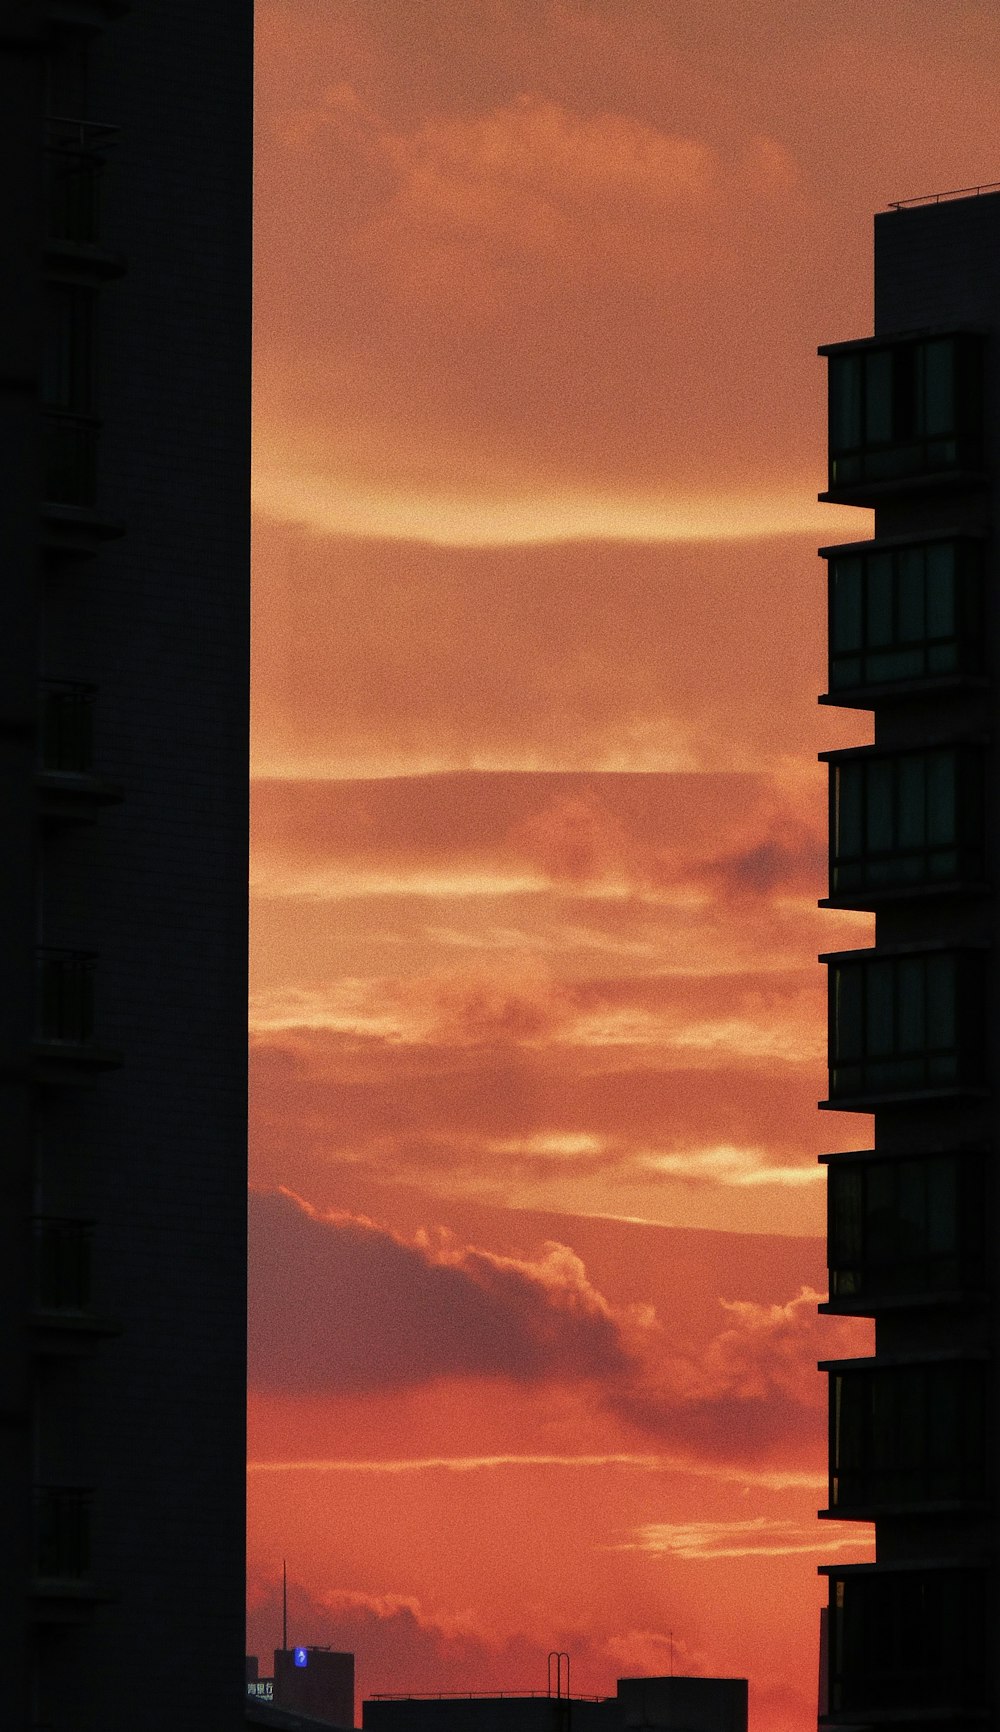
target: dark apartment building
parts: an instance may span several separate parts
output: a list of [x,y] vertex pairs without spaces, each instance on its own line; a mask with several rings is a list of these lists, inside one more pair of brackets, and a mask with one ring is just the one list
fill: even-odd
[[1000,189],[896,206],[875,219],[875,335],[825,347],[829,371],[829,500],[875,509],[874,539],[824,548],[830,582],[828,703],[873,713],[874,745],[830,753],[830,906],[875,912],[875,946],[829,955],[829,1109],[874,1115],[873,1148],[828,1156],[830,1311],[875,1319],[875,1356],[830,1364],[829,1518],[875,1523],[876,1562],[829,1565],[821,1725],[959,1727],[994,1723],[1000,1706],[997,1535],[998,1190],[995,1179],[1000,1065],[1000,975],[998,965],[1000,591],[996,539],[1000,481]]
[[0,1722],[12,1732],[153,1732],[182,1725],[222,1732],[244,1721],[245,1124],[251,0],[4,0],[0,8],[0,762],[0,1532]]

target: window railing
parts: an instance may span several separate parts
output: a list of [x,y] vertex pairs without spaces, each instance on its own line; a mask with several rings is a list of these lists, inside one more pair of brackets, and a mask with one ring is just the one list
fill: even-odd
[[91,1534],[92,1492],[87,1488],[37,1486],[34,1495],[34,1576],[41,1582],[86,1582],[91,1570]]
[[835,1156],[828,1166],[828,1244],[830,1295],[832,1300],[919,1299],[937,1294],[985,1291],[991,1263],[987,1256],[985,1223],[987,1218],[986,1168],[982,1157],[972,1152],[965,1156],[943,1155],[876,1161],[855,1161]]
[[929,751],[883,754],[873,749],[848,755],[830,754],[830,897],[869,891],[915,889],[958,882],[977,883],[985,876],[985,818],[982,757],[974,750],[944,747]]
[[829,655],[828,687],[831,695],[871,686],[979,674],[983,665],[982,545],[969,538],[952,538],[892,548],[878,546],[828,549]]
[[41,770],[53,773],[75,775],[86,775],[92,772],[94,760],[94,720],[96,687],[86,682],[44,681],[41,688],[39,743]]
[[830,1370],[830,1459],[829,1509],[859,1511],[895,1505],[916,1506],[942,1502],[981,1501],[987,1496],[987,1463],[990,1455],[987,1433],[988,1388],[985,1365],[974,1361],[900,1366],[872,1365]]
[[35,1304],[44,1312],[85,1316],[90,1310],[91,1290],[93,1224],[87,1221],[39,1216],[34,1223],[34,1246]]
[[824,957],[829,964],[829,1091],[831,1105],[979,1087],[985,1084],[982,1007],[985,993],[984,961],[978,953],[940,951],[894,954],[871,950]]
[[86,1045],[93,1040],[96,955],[91,952],[46,947],[38,950],[36,966],[36,1024],[38,1037],[42,1042],[70,1045]]

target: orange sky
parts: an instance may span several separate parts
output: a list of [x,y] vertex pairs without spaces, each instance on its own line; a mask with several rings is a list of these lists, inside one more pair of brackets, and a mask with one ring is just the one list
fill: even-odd
[[823,507],[823,375],[814,347],[870,328],[870,214],[892,198],[997,178],[999,20],[993,3],[610,0],[259,0],[256,406],[250,1645],[265,1656],[278,1639],[281,1556],[288,1555],[293,1638],[355,1649],[361,1690],[542,1686],[548,1649],[571,1650],[574,1688],[613,1691],[616,1676],[668,1669],[671,1631],[677,1670],[749,1675],[753,1732],[804,1732],[816,1716],[817,1561],[866,1556],[866,1532],[821,1526],[825,1421],[816,1357],[866,1349],[867,1329],[815,1317],[825,1278],[818,1151],[865,1145],[867,1120],[814,1111],[824,1090],[822,950],[867,939],[867,917],[821,914],[825,795],[816,750],[865,739],[866,718],[821,710],[824,603],[816,544],[869,533],[867,514]]

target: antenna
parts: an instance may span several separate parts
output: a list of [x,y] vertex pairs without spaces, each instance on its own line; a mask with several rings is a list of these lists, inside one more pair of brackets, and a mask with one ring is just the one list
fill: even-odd
[[283,1600],[282,1651],[287,1653],[287,1569],[285,1560],[283,1560]]
[[670,1676],[674,1677],[674,1635],[672,1629],[669,1633],[670,1641]]

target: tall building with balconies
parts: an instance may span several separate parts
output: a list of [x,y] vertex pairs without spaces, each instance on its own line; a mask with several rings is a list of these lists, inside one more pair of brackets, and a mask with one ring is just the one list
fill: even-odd
[[251,0],[14,0],[0,8],[0,547],[0,1123],[0,1665],[3,1724],[14,1732],[156,1732],[179,1724],[234,1729],[243,1719],[247,786]]
[[875,913],[874,947],[829,954],[829,1109],[874,1115],[873,1147],[828,1157],[830,1312],[875,1319],[875,1356],[830,1364],[829,1519],[875,1523],[876,1562],[830,1565],[821,1725],[960,1727],[992,1723],[1000,1707],[1000,1626],[997,1597],[998,1191],[994,1175],[998,1134],[1000,767],[996,740],[1000,645],[996,534],[1000,504],[1000,189],[896,206],[875,219],[875,335],[821,349],[829,361],[829,484],[821,498],[875,510],[874,538],[822,549],[830,582],[828,703],[872,712],[874,744],[830,753],[830,906]]

